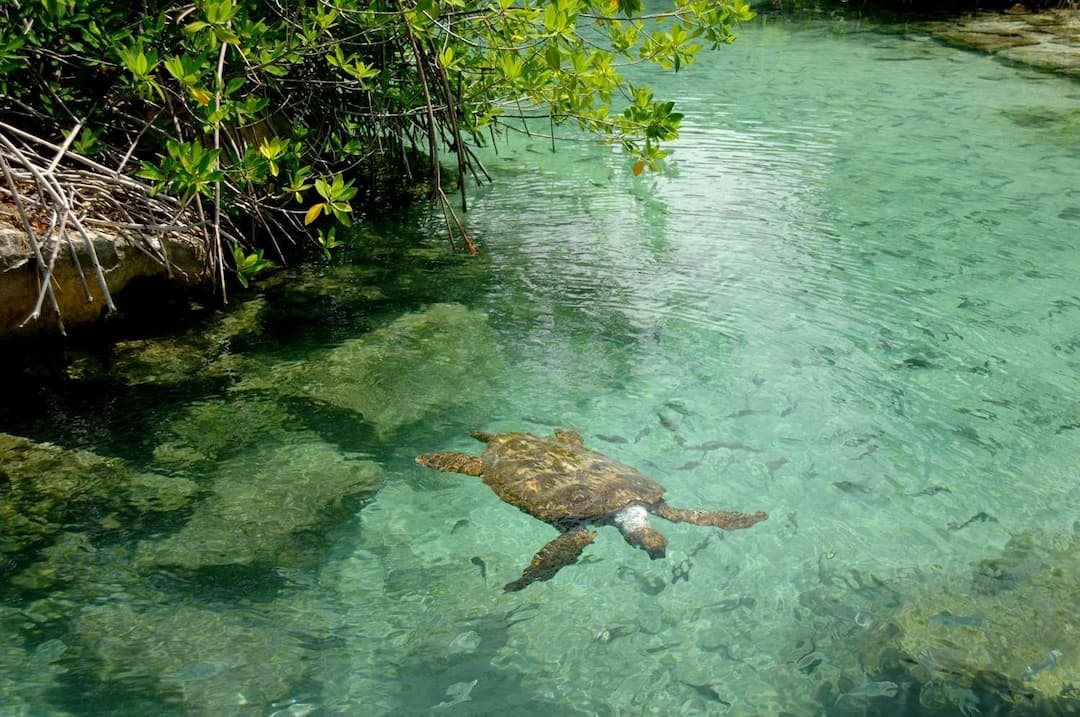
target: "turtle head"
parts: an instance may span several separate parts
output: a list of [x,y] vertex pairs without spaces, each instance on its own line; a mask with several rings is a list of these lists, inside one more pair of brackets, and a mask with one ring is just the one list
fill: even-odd
[[666,549],[667,543],[665,537],[658,531],[651,527],[648,526],[635,532],[625,534],[626,540],[634,546],[646,551],[652,560],[664,558],[666,554]]
[[638,505],[632,505],[617,512],[613,517],[613,521],[628,543],[647,552],[652,560],[665,558],[667,542],[665,538],[661,533],[650,526],[648,520],[648,512],[644,506]]

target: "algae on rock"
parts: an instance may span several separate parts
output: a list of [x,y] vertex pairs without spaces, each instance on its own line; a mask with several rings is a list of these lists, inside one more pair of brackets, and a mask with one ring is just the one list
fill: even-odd
[[232,395],[229,399],[216,397],[189,403],[179,415],[163,426],[157,435],[160,441],[154,449],[154,460],[179,469],[190,469],[194,466],[204,466],[248,449],[258,443],[276,442],[284,443],[292,439],[295,434],[289,414],[285,406],[271,398],[252,392]]
[[105,682],[134,682],[150,680],[160,692],[159,700],[182,706],[186,715],[264,715],[273,702],[288,699],[291,690],[305,679],[309,662],[301,638],[270,617],[239,616],[193,605],[162,604],[143,609],[126,604],[113,602],[83,607],[74,625],[80,643],[93,652],[99,679]]
[[309,541],[323,528],[351,514],[359,503],[373,494],[382,478],[382,471],[375,463],[343,456],[334,447],[312,436],[296,435],[290,444],[266,447],[223,462],[217,471],[209,496],[197,506],[187,524],[177,532],[161,540],[146,540],[139,544],[136,554],[138,563],[182,568],[192,570],[219,566],[268,564],[281,565],[303,563],[310,548]]
[[199,489],[194,483],[185,479],[138,473],[117,459],[102,457],[85,450],[70,450],[47,444],[39,444],[24,438],[0,433],[0,544],[0,554],[18,554],[46,543],[62,532],[74,529],[106,529],[121,527],[116,517],[152,512],[169,512],[185,506]]
[[402,427],[415,423],[438,411],[462,405],[490,394],[484,378],[497,373],[495,364],[500,361],[485,313],[459,304],[433,304],[420,311],[404,315],[385,326],[344,342],[323,354],[299,361],[275,365],[262,375],[255,375],[239,384],[238,390],[272,387],[279,391],[292,391],[305,397],[360,414],[380,438],[385,440]]
[[[945,678],[967,690],[977,675],[993,673],[1003,676],[1019,692],[1028,691],[1043,698],[1054,698],[1069,691],[1069,685],[1080,685],[1080,658],[1074,646],[1080,645],[1080,620],[1076,600],[1080,593],[1080,534],[1051,545],[1029,533],[1012,537],[1001,556],[978,562],[969,583],[950,590],[926,593],[911,599],[893,619],[901,634],[898,646],[907,654],[919,659],[935,679]],[[1062,654],[1050,659],[1051,650]]]
[[112,345],[107,362],[96,356],[85,355],[72,362],[66,370],[70,379],[83,379],[104,376],[130,386],[183,384],[194,380],[232,377],[240,368],[240,359],[232,350],[232,343],[240,338],[259,335],[266,301],[259,296],[214,312],[210,318],[179,334],[154,338],[121,340]]

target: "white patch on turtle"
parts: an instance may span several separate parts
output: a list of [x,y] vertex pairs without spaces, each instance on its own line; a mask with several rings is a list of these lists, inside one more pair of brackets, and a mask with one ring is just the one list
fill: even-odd
[[622,509],[613,515],[613,522],[624,535],[632,534],[649,527],[648,512],[644,507],[638,504],[635,504]]

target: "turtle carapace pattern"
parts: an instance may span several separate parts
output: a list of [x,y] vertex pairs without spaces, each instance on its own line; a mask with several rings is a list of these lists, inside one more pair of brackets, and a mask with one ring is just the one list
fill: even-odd
[[666,538],[648,524],[650,512],[667,520],[732,530],[746,528],[766,519],[766,512],[747,513],[678,509],[663,502],[664,488],[635,469],[585,447],[581,436],[574,430],[556,429],[552,437],[539,437],[523,432],[496,434],[474,431],[469,435],[487,444],[481,457],[455,452],[437,452],[420,455],[416,462],[438,470],[479,476],[502,500],[555,527],[561,533],[541,549],[518,579],[503,586],[506,591],[519,591],[534,582],[551,579],[561,568],[576,561],[586,546],[598,537],[590,526],[610,524],[616,526],[629,544],[645,550],[653,560],[666,556]]

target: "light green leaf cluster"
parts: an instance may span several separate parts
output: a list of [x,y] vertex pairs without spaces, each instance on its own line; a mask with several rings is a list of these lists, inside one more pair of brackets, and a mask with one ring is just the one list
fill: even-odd
[[[440,48],[439,65],[453,87],[458,87],[461,123],[477,143],[485,140],[482,130],[528,119],[576,123],[582,130],[620,142],[628,154],[655,170],[665,155],[661,143],[676,138],[682,115],[673,111],[670,103],[653,99],[650,91],[631,88],[621,73],[626,66],[647,61],[676,72],[690,66],[702,49],[732,42],[737,24],[754,17],[749,5],[742,0],[677,0],[665,5],[654,2],[647,8],[638,0],[462,0],[454,11],[431,0],[419,0],[416,12],[408,16],[412,33],[431,46]],[[612,109],[628,105],[622,113]]]
[[[621,146],[632,159],[633,173],[662,168],[666,143],[678,137],[682,115],[647,88],[630,85],[623,73],[630,65],[650,63],[677,73],[691,65],[702,50],[731,42],[738,24],[753,17],[746,0],[440,0],[323,0],[300,3],[265,3],[258,0],[194,0],[193,4],[150,0],[136,4],[81,0],[40,0],[0,6],[0,91],[34,113],[2,119],[63,137],[76,117],[86,122],[73,147],[121,167],[220,223],[257,221],[272,240],[307,234],[323,253],[338,245],[328,224],[351,224],[357,193],[395,175],[413,177],[417,149],[430,157],[433,195],[452,213],[441,183],[440,162],[448,154],[456,159],[459,188],[467,176],[483,172],[470,146],[494,140],[500,132],[523,128],[544,131],[566,123]],[[253,277],[250,252],[233,253],[235,271]]]

